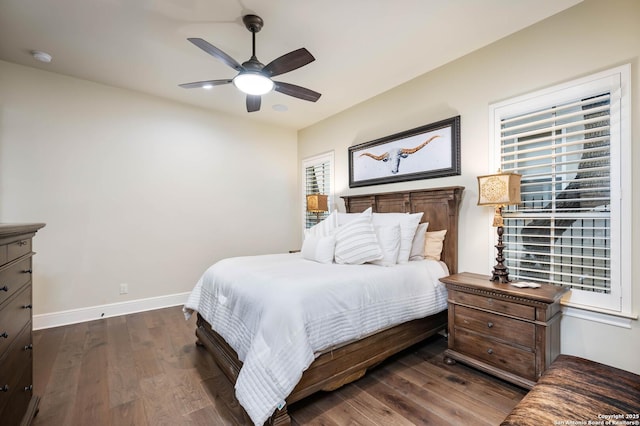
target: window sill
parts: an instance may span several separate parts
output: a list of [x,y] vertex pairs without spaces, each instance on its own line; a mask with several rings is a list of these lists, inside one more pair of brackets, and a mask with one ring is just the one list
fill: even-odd
[[630,329],[631,327],[631,321],[638,320],[638,315],[634,314],[611,311],[581,305],[573,304],[561,301],[563,315],[601,323],[614,326]]

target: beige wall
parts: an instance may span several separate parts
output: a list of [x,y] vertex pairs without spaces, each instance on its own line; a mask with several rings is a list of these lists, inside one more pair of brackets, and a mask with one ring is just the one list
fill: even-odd
[[[0,61],[0,219],[4,222],[47,222],[34,241],[34,314],[42,314],[186,292],[190,291],[205,268],[225,256],[282,252],[298,246],[298,211],[290,208],[290,200],[299,197],[296,132],[263,125],[127,91]],[[130,294],[119,296],[119,283],[128,283]]]
[[[34,314],[42,314],[189,291],[204,269],[218,259],[232,255],[282,252],[299,245],[301,200],[298,173],[300,159],[335,149],[337,195],[454,185],[467,187],[460,217],[460,270],[487,273],[491,267],[492,234],[489,226],[491,212],[476,206],[476,176],[488,171],[488,104],[625,63],[632,63],[633,104],[634,118],[640,110],[640,85],[638,70],[640,51],[640,1],[587,0],[580,5],[306,129],[296,132],[256,124],[124,90],[66,77],[0,61],[0,222],[47,221],[35,240]],[[348,190],[347,147],[459,114],[462,118],[462,176]],[[633,320],[630,330],[565,316],[562,328],[562,352],[580,355],[640,373],[640,326]],[[640,188],[639,120],[633,120],[633,187]],[[633,253],[640,253],[640,195],[633,200]],[[633,282],[634,312],[640,311],[640,284]],[[119,283],[129,283],[129,295],[118,295]],[[428,55],[430,40],[419,54]],[[640,265],[634,264],[633,276],[640,274]],[[298,208],[291,208],[291,200],[298,200]]]
[[[490,227],[492,211],[476,206],[477,194],[476,176],[489,172],[488,139],[489,104],[626,63],[632,64],[633,160],[633,188],[640,188],[640,121],[636,119],[640,110],[640,85],[638,70],[640,51],[640,1],[609,1],[587,0],[577,6],[440,68],[299,132],[299,159],[330,150],[336,150],[335,170],[337,195],[456,185],[466,186],[460,219],[460,271],[487,273],[491,270],[490,252],[494,243]],[[354,189],[348,189],[348,146],[388,135],[450,117],[461,114],[461,138],[462,176]],[[637,321],[632,321],[631,330],[565,316],[562,327],[562,352],[579,355],[640,373],[640,327]],[[636,192],[633,207],[633,253],[637,259],[640,252],[640,197]],[[640,269],[640,265],[634,263],[633,303],[634,313],[640,311]],[[430,42],[425,42],[423,55],[429,55]]]

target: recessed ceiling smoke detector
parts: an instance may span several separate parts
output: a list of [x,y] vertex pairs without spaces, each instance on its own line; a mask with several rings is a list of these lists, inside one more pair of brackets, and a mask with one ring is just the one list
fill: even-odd
[[39,51],[33,50],[35,51],[31,51],[31,56],[32,54],[33,58],[41,62],[46,63],[50,63],[52,60],[52,56],[49,54],[45,52]]

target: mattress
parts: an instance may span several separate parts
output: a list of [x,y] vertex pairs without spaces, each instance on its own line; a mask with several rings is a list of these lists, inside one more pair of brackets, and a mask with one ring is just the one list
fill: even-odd
[[221,260],[205,271],[190,295],[184,309],[187,318],[196,310],[237,353],[243,363],[235,387],[237,399],[257,426],[262,425],[277,408],[284,405],[284,401],[300,379],[304,371],[323,350],[357,339],[404,322],[438,313],[447,308],[447,292],[438,279],[449,274],[443,262],[432,260],[414,261],[393,266],[323,264],[303,259],[299,254],[277,254],[273,255],[238,257]]

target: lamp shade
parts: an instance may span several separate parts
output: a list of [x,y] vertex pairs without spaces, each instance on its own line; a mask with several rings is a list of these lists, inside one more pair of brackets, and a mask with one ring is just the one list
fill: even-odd
[[328,211],[328,196],[323,194],[312,194],[306,196],[307,202],[307,206],[306,210],[309,212],[323,212]]
[[494,175],[478,176],[478,205],[503,206],[521,203],[520,190],[521,175],[514,173],[499,173]]

